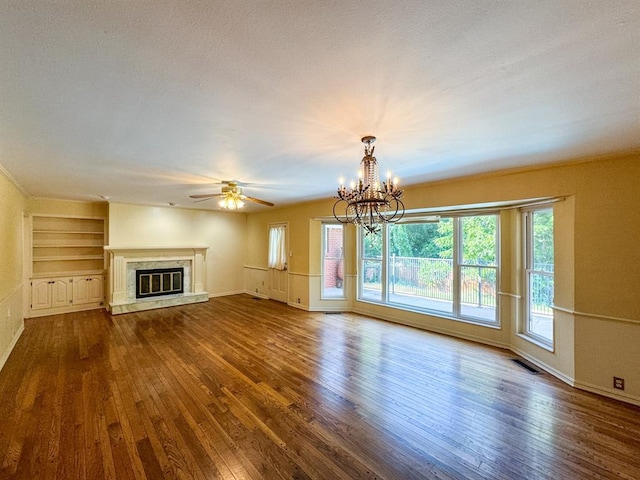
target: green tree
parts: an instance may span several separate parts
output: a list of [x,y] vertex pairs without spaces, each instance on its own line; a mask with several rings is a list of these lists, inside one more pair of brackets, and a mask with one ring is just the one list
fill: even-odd
[[420,223],[418,224],[405,224],[393,225],[390,230],[390,254],[405,257],[430,258],[442,258],[440,254],[442,247],[437,244],[436,240],[447,233],[441,232],[439,223]]
[[481,215],[479,216],[462,217],[461,222],[461,226],[463,257],[463,263],[483,265],[496,265],[496,254],[497,215]]
[[366,258],[380,258],[382,255],[382,232],[377,234],[363,235],[363,256]]
[[534,211],[532,216],[533,220],[533,251],[534,269],[549,270],[553,271],[554,257],[554,249],[553,238],[554,226],[553,209],[546,209],[544,210],[538,210]]

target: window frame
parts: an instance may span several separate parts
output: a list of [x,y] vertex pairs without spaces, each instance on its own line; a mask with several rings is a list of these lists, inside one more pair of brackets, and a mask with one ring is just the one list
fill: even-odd
[[[344,251],[345,243],[345,227],[342,223],[323,222],[321,226],[321,272],[320,295],[320,300],[346,300],[346,293],[344,273],[344,269],[345,255]],[[342,232],[342,238],[341,257],[331,257],[328,259],[341,261],[343,266],[342,291],[342,295],[327,295],[325,291],[326,270],[325,272],[327,256],[329,247],[328,242],[328,228],[340,228]]]
[[[555,316],[553,310],[555,294],[555,264],[552,272],[534,269],[533,224],[533,219],[536,212],[550,211],[555,221],[555,212],[552,204],[543,204],[522,209],[522,260],[523,283],[522,306],[522,321],[519,327],[519,334],[526,340],[552,352],[555,350],[555,342],[556,338],[555,331]],[[531,304],[532,298],[531,279],[532,275],[540,275],[552,278],[554,287],[552,301],[550,306],[551,312],[551,330],[552,334],[551,339],[537,333],[531,329],[531,317],[532,311]],[[554,248],[554,264],[555,262],[555,240],[552,244]],[[554,225],[552,235],[555,235],[555,223]]]
[[[499,284],[501,267],[500,254],[500,211],[490,210],[481,212],[448,214],[440,211],[437,219],[451,219],[453,226],[452,293],[452,312],[394,302],[390,300],[388,271],[391,260],[389,253],[389,245],[390,235],[388,225],[384,225],[380,233],[382,239],[381,258],[364,258],[364,244],[365,236],[363,231],[359,228],[358,243],[358,285],[357,300],[361,302],[383,305],[388,307],[436,316],[492,328],[501,328]],[[496,274],[494,319],[490,320],[474,316],[463,314],[461,304],[461,269],[471,265],[463,263],[462,250],[461,219],[479,216],[494,216],[496,225],[495,230],[495,265],[487,266],[495,269]],[[381,294],[379,300],[364,296],[364,279],[366,272],[366,262],[374,262],[380,262],[381,282]],[[407,221],[399,222],[409,224],[414,223],[433,223],[433,217],[424,220],[408,217]]]

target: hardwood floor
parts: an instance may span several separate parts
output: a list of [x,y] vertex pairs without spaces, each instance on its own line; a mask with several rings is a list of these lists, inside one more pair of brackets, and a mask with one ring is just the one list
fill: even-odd
[[640,479],[640,408],[572,389],[549,375],[532,375],[511,361],[512,353],[351,314],[308,313],[277,303],[241,295],[214,299],[207,303],[115,316],[99,310],[26,320],[25,330],[0,375],[0,478],[33,479],[394,479],[588,479]]

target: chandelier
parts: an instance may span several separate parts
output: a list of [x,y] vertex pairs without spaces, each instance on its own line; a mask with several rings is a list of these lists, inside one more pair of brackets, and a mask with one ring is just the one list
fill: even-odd
[[352,182],[349,189],[345,188],[343,179],[340,179],[340,186],[337,191],[337,200],[333,207],[333,215],[341,223],[352,223],[365,228],[365,236],[371,233],[377,234],[380,230],[382,224],[397,222],[404,216],[405,209],[401,198],[403,191],[398,188],[398,179],[391,180],[391,174],[387,173],[387,179],[384,183],[380,182],[377,160],[373,155],[375,148],[371,146],[377,139],[373,136],[365,136],[361,140],[364,145],[364,151],[365,155],[362,159],[358,182]]
[[235,210],[243,208],[245,205],[244,199],[246,198],[242,193],[242,189],[236,185],[222,186],[222,197],[218,204],[221,208],[231,210]]

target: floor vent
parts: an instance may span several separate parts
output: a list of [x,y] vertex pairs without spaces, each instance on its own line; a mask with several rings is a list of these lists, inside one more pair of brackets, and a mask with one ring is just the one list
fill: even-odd
[[515,358],[511,360],[526,370],[530,373],[536,375],[541,374],[542,372],[536,368],[533,364],[525,360],[519,358]]

